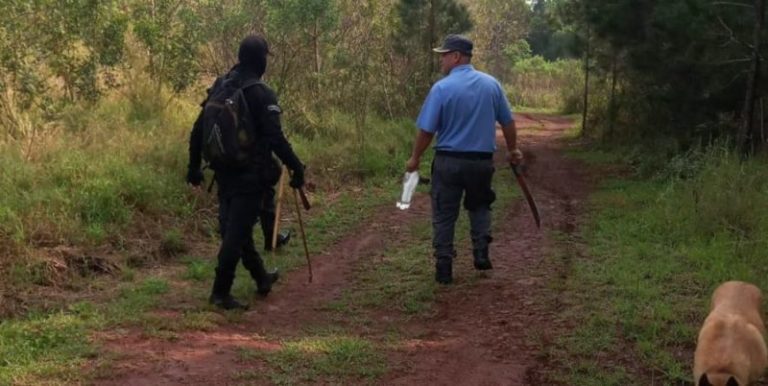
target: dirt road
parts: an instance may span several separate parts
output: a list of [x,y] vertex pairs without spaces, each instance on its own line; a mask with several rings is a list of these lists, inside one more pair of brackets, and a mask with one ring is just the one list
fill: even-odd
[[[488,275],[473,272],[470,258],[459,259],[454,269],[455,285],[438,289],[436,302],[430,313],[397,320],[401,342],[386,349],[387,372],[369,382],[386,385],[533,385],[547,365],[538,358],[548,337],[540,333],[558,310],[548,283],[559,274],[557,265],[552,263],[549,237],[552,231],[571,233],[577,229],[580,209],[589,189],[588,177],[575,161],[565,159],[562,153],[564,131],[573,124],[566,118],[520,113],[516,118],[522,132],[519,141],[528,161],[527,180],[542,212],[542,229],[536,229],[527,206],[522,198],[495,215],[495,241],[490,245],[494,270]],[[99,336],[114,362],[107,373],[99,376],[96,385],[177,385],[270,384],[269,380],[235,381],[235,374],[263,371],[268,364],[258,358],[242,361],[242,350],[270,352],[281,349],[281,340],[269,338],[297,336],[308,326],[334,323],[334,313],[326,310],[328,303],[338,298],[354,279],[360,266],[389,244],[409,240],[408,224],[429,218],[428,198],[423,196],[408,212],[395,211],[393,204],[380,208],[366,223],[366,227],[350,234],[325,253],[313,257],[315,282],[307,285],[305,270],[290,272],[275,292],[236,321],[222,324],[212,331],[184,332],[176,340],[160,339],[129,331]],[[377,310],[365,330],[366,337],[374,341],[383,341],[390,328],[386,310]],[[499,153],[496,158],[499,165],[495,178],[513,178]],[[321,378],[314,383],[327,384]]]

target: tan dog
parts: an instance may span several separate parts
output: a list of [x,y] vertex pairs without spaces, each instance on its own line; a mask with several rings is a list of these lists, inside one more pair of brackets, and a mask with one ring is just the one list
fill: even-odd
[[764,341],[765,329],[761,315],[762,294],[756,286],[744,282],[730,281],[722,284],[716,289],[712,297],[711,310],[700,331],[694,361],[694,383],[699,386],[746,386],[760,378],[768,364],[768,350]]

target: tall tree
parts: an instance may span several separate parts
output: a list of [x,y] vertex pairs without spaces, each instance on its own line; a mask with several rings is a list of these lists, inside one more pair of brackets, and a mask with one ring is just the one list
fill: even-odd
[[199,8],[199,13],[205,28],[203,28],[204,40],[204,46],[201,52],[202,71],[210,75],[217,75],[224,72],[237,61],[237,51],[240,40],[249,33],[256,31],[263,32],[266,16],[266,9],[265,0],[240,0],[236,1],[204,1]]
[[548,19],[547,10],[547,4],[546,0],[536,0],[533,5],[530,26],[530,31],[528,35],[528,42],[534,55],[539,55],[546,58],[550,39],[553,32]]
[[396,6],[398,21],[394,35],[396,51],[400,54],[403,60],[404,87],[410,98],[421,98],[426,91],[437,67],[437,56],[432,53],[431,48],[438,46],[444,36],[450,33],[465,33],[472,29],[473,24],[467,6],[455,0],[399,0]]
[[199,69],[199,49],[203,42],[203,30],[200,17],[194,3],[175,0],[154,0],[150,2],[137,2],[133,11],[133,30],[146,49],[149,58],[148,71],[151,77],[157,81],[157,88],[166,82],[178,91],[183,90],[196,80]]
[[524,39],[528,33],[531,10],[525,0],[480,0],[471,4],[471,10],[476,22],[476,26],[473,32],[475,46],[473,62],[481,64],[492,74],[504,82],[515,59],[530,55],[531,49]]
[[[339,17],[335,0],[267,0],[266,32],[276,50],[279,54],[276,61],[279,71],[272,75],[277,77],[277,90],[280,94],[306,91],[311,92],[310,98],[316,100],[323,98],[321,90],[321,74],[326,41],[330,39],[329,33],[337,24]],[[311,63],[311,72],[307,72],[297,68],[302,63]],[[297,74],[308,75],[308,78]],[[295,69],[299,74],[292,73]],[[302,85],[309,85],[308,89]]]
[[49,76],[58,79],[63,87],[63,95],[71,101],[78,99],[96,100],[100,92],[97,76],[100,69],[116,65],[122,59],[127,18],[122,14],[115,1],[80,0],[64,2],[45,0],[32,2],[15,0],[0,1],[0,69],[4,74],[4,83],[20,92],[24,100],[23,106],[29,107],[41,98],[58,94],[56,85],[46,81]]
[[754,4],[755,18],[751,59],[750,60],[751,66],[746,86],[746,93],[742,116],[742,122],[737,137],[737,142],[743,154],[751,154],[755,149],[758,144],[759,136],[757,135],[754,115],[755,102],[757,98],[758,85],[761,78],[761,56],[762,38],[765,19],[765,0],[755,0]]
[[[586,21],[594,33],[593,46],[595,69],[598,73],[616,73],[615,95],[622,95],[623,110],[632,112],[632,124],[623,124],[615,119],[617,105],[615,101],[595,112],[608,118],[601,122],[614,122],[615,129],[636,137],[664,136],[671,147],[684,147],[723,135],[733,135],[745,112],[745,84],[756,84],[749,80],[754,56],[755,16],[754,7],[743,0],[724,2],[708,0],[687,0],[683,2],[659,2],[652,0],[615,0],[608,2],[593,0],[571,0],[570,3],[586,5]],[[756,90],[763,89],[758,83]]]

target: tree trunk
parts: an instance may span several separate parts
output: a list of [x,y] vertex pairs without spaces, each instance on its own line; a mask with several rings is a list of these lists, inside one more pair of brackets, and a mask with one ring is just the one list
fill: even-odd
[[432,73],[432,72],[436,67],[436,60],[435,55],[432,55],[431,49],[434,47],[436,38],[435,36],[436,32],[436,0],[430,0],[429,11],[428,38],[428,45],[425,52],[429,53],[428,54],[428,59],[426,62],[428,63],[426,76],[429,77]]
[[751,67],[747,82],[746,93],[742,117],[742,122],[737,137],[737,142],[742,155],[746,156],[750,155],[754,152],[757,139],[754,116],[757,87],[760,77],[760,60],[761,36],[764,22],[765,4],[765,0],[755,0],[755,22],[753,39],[754,41],[751,62]]
[[[320,80],[321,68],[321,64],[320,43],[319,20],[316,20],[314,26],[313,42],[314,50],[314,55],[315,85],[316,97],[318,101],[321,96],[321,87]],[[317,104],[318,106],[321,104]]]
[[617,107],[615,97],[616,92],[617,76],[617,70],[618,52],[615,50],[612,58],[611,71],[612,73],[611,88],[609,106],[609,126],[607,136],[608,139],[612,139],[615,127],[617,112]]
[[765,127],[764,106],[764,99],[762,96],[760,99],[760,125],[761,139],[760,146],[758,147],[762,148],[767,145],[766,144]]
[[584,66],[585,78],[583,98],[582,126],[581,135],[582,137],[586,137],[587,133],[587,121],[588,107],[589,87],[590,69],[589,71],[590,49],[590,29],[587,25],[586,36],[586,47],[584,59]]

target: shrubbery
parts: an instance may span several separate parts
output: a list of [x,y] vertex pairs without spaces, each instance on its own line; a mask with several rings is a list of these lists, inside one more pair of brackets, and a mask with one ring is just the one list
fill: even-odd
[[564,113],[572,113],[579,112],[582,106],[583,74],[579,61],[573,60],[546,61],[540,55],[516,61],[506,86],[510,103],[514,106],[551,109]]

